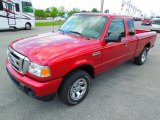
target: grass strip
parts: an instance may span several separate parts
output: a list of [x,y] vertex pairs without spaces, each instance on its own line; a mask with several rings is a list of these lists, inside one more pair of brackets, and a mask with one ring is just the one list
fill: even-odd
[[64,21],[52,21],[54,22],[50,21],[52,22],[36,22],[35,26],[36,24],[36,27],[51,26],[56,26],[63,25]]

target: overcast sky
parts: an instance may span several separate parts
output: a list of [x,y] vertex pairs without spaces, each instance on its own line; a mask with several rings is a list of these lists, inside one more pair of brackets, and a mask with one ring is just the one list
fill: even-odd
[[[102,0],[32,0],[34,8],[37,8],[44,9],[51,6],[59,7],[60,6],[64,6],[65,8],[70,10],[72,8],[80,8],[82,10],[92,10],[90,9],[95,8],[100,9],[100,1]],[[149,15],[151,12],[152,11],[160,15],[160,0],[132,0],[132,4],[136,6],[144,12],[142,13],[147,13]],[[103,0],[105,1],[104,6],[104,10],[109,9],[110,11],[110,13],[119,13],[122,3],[123,0]],[[124,1],[128,1],[130,0],[126,0]]]

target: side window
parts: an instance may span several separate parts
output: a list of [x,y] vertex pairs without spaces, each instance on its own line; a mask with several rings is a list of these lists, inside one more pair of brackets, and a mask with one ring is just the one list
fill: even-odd
[[31,3],[29,2],[22,2],[22,8],[23,12],[29,13],[33,13],[33,8]]
[[131,18],[130,20],[128,20],[129,33],[130,36],[135,35],[135,29],[134,22]]
[[3,11],[3,4],[1,0],[0,3],[0,11]]
[[117,34],[121,34],[122,37],[125,37],[125,31],[124,20],[123,19],[115,18],[117,19],[113,19],[109,27],[107,35],[108,36],[113,33]]
[[11,3],[7,3],[8,7],[8,10],[13,11],[13,5]]
[[20,11],[19,4],[17,3],[15,4],[16,12],[19,12]]

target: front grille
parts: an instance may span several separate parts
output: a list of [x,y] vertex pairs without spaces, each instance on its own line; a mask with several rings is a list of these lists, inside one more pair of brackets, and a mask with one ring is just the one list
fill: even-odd
[[29,65],[29,59],[28,59],[24,56],[15,51],[11,48],[9,47],[7,52],[9,61],[10,61],[12,67],[19,72],[23,74],[25,74],[27,70],[27,68]]

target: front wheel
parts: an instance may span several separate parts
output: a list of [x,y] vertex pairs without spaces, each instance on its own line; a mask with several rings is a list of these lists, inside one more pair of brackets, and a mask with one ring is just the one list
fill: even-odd
[[27,23],[25,25],[25,29],[27,30],[31,30],[31,24]]
[[89,74],[86,72],[82,70],[75,70],[64,79],[64,82],[63,82],[59,91],[59,96],[61,100],[62,101],[68,105],[72,106],[77,104],[81,102],[86,96],[89,90],[91,78]]
[[147,58],[148,52],[148,48],[146,46],[138,57],[134,58],[134,63],[138,65],[143,65],[145,62]]

